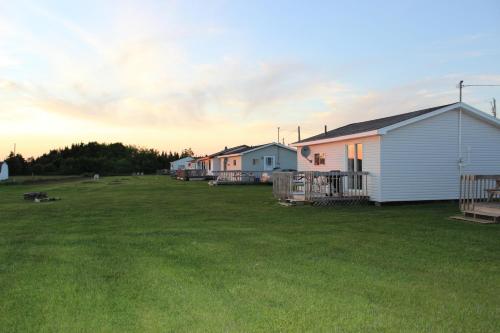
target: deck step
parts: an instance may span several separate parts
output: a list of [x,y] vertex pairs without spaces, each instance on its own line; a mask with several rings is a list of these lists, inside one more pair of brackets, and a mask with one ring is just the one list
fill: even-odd
[[467,210],[463,212],[464,214],[477,215],[486,216],[496,218],[500,217],[500,211],[498,210],[495,211],[480,209],[476,210],[472,210],[474,211]]
[[308,204],[308,202],[304,200],[287,199],[284,201],[280,201],[279,204],[285,206],[299,206]]
[[459,215],[449,217],[452,219],[465,221],[483,224],[499,224],[500,222],[500,220],[498,219],[487,219],[479,218],[471,216]]

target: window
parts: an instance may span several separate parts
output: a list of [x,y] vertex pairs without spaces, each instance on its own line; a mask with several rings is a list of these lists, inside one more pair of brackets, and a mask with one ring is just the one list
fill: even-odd
[[233,166],[236,166],[236,160],[234,158],[233,162]]
[[314,165],[325,165],[325,153],[315,153],[314,156]]
[[259,159],[255,158],[253,159],[252,160],[252,164],[254,165],[258,165],[259,161]]

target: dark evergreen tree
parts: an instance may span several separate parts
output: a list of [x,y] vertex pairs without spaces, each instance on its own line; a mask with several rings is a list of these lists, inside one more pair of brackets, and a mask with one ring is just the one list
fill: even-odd
[[24,159],[21,154],[10,154],[5,161],[9,164],[10,173],[13,175],[24,175],[33,173],[39,175],[66,175],[89,174],[97,173],[102,175],[129,174],[133,172],[155,173],[157,170],[170,168],[170,162],[185,156],[193,156],[194,154],[191,148],[184,149],[181,154],[176,152],[172,153],[160,152],[156,150],[124,145],[122,143],[102,144],[95,142],[81,143],[58,149],[53,149],[37,158]]

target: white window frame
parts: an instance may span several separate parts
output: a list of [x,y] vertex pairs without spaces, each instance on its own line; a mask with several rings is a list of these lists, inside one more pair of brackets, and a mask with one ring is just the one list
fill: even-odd
[[[273,171],[276,166],[276,160],[275,156],[264,156],[264,170],[267,171]],[[272,167],[269,169],[267,162],[267,159],[270,158],[272,159]]]
[[[322,152],[318,152],[313,154],[313,164],[316,166],[326,165],[326,153]],[[318,164],[316,164],[316,155],[318,155]],[[321,155],[323,155],[323,163],[321,163]]]

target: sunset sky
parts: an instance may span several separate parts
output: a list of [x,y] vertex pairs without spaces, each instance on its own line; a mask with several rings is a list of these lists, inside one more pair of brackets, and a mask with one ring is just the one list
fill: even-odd
[[[165,150],[178,150],[191,146],[197,155],[214,152],[226,146],[264,143],[276,140],[278,125],[286,143],[295,142],[297,125],[301,125],[303,137],[319,133],[326,123],[330,129],[348,123],[458,101],[457,82],[462,79],[467,83],[500,84],[500,1],[492,1],[358,1],[21,1],[0,0],[0,160],[5,157],[16,142],[18,151],[26,156],[41,154],[49,149],[87,141],[120,142]],[[465,88],[463,101],[489,113],[492,96],[500,102],[500,88]]]

